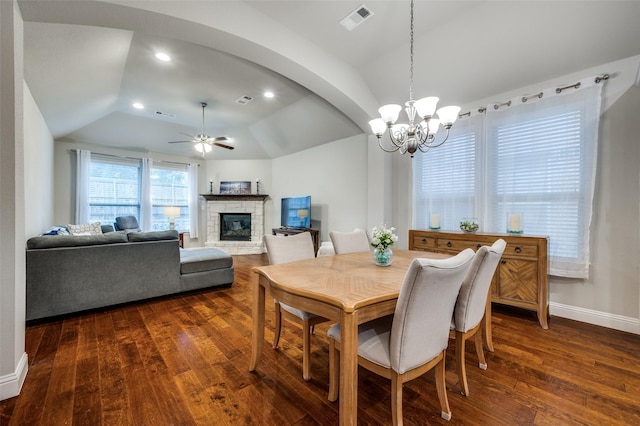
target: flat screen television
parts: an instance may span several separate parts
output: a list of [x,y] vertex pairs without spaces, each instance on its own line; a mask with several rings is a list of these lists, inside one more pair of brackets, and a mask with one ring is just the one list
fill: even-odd
[[310,228],[311,214],[311,196],[300,196],[298,197],[287,197],[281,199],[281,227],[298,228]]

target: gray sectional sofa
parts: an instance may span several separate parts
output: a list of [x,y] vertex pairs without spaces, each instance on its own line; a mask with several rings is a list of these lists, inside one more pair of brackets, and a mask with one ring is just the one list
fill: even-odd
[[160,231],[156,232],[113,232],[97,235],[82,236],[62,235],[33,237],[27,241],[26,260],[26,317],[28,321],[193,290],[215,286],[231,286],[234,279],[233,258],[224,251],[214,248],[180,249],[177,231]]

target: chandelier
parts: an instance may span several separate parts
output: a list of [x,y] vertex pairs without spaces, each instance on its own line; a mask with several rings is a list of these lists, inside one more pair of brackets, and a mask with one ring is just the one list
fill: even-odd
[[[424,152],[441,145],[448,139],[450,129],[458,117],[460,106],[447,106],[436,110],[439,97],[427,97],[415,101],[413,95],[413,68],[414,22],[414,1],[411,0],[410,13],[410,76],[409,99],[405,104],[405,110],[410,124],[396,124],[402,106],[395,104],[384,105],[378,109],[381,117],[371,120],[369,124],[373,133],[377,136],[380,148],[386,152],[394,152],[398,151],[402,154],[409,152],[412,158],[417,150]],[[440,125],[447,131],[443,140],[436,142],[435,137]],[[383,145],[382,137],[388,128],[389,136],[391,143],[388,148]],[[416,125],[416,116],[421,119]],[[432,117],[435,111],[437,118]]]

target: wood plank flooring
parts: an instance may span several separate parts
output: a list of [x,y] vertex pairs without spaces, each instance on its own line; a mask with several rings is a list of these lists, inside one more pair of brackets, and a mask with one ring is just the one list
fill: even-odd
[[[328,361],[327,324],[319,325],[312,340],[312,380],[306,383],[301,376],[301,328],[289,322],[284,324],[280,350],[272,350],[268,342],[256,373],[248,372],[251,329],[251,267],[268,263],[265,255],[235,256],[236,280],[232,288],[209,290],[112,308],[29,326],[26,333],[26,348],[29,358],[29,371],[20,396],[0,402],[0,425],[337,425],[339,404],[328,402]],[[403,405],[405,425],[445,424],[456,425],[640,425],[640,336],[553,317],[548,331],[540,328],[534,314],[494,306],[493,329],[495,353],[487,353],[488,370],[479,370],[472,342],[467,347],[467,367],[470,397],[460,395],[453,363],[454,344],[452,340],[447,354],[447,376],[448,394],[453,416],[449,423],[441,419],[432,374],[426,375],[405,385]],[[360,368],[359,379],[359,423],[363,425],[390,425],[390,382]],[[268,297],[266,338],[269,343],[273,336],[273,308]]]

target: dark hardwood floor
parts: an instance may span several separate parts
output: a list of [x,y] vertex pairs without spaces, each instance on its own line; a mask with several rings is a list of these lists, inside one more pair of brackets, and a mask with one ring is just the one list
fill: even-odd
[[[274,351],[266,344],[263,358],[255,374],[248,371],[251,329],[251,266],[268,263],[265,255],[235,256],[236,280],[232,288],[210,290],[113,308],[28,326],[25,338],[30,368],[20,396],[0,402],[0,425],[325,425],[338,424],[338,404],[327,401],[328,381],[327,324],[318,326],[312,342],[312,380],[306,383],[301,376],[301,329],[288,321],[284,326],[280,350]],[[493,328],[495,352],[487,354],[488,370],[479,370],[472,342],[467,346],[467,370],[471,396],[465,397],[459,393],[453,362],[454,344],[450,345],[447,357],[448,394],[453,416],[449,423],[441,419],[433,378],[430,373],[405,385],[403,405],[405,425],[445,424],[484,425],[640,425],[640,336],[552,317],[549,330],[541,330],[533,313],[494,308]],[[359,381],[359,424],[390,424],[390,382],[360,368]],[[273,306],[268,302],[266,341],[273,338]]]

